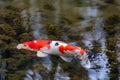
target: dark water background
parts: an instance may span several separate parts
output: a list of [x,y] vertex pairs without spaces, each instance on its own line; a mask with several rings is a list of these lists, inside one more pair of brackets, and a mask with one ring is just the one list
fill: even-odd
[[[0,80],[120,80],[120,69],[119,65],[120,59],[120,0],[0,0]],[[69,63],[65,62],[58,56],[49,55],[48,57],[44,58],[38,58],[35,52],[24,50],[17,50],[16,45],[20,43],[26,41],[33,40],[36,39],[46,39],[61,40],[69,43],[75,45],[79,46],[86,50],[89,55],[90,60],[93,68],[85,70],[80,64],[76,59]]]

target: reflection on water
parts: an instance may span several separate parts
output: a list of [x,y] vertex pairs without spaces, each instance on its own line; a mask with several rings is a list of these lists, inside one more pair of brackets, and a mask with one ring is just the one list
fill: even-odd
[[57,70],[55,74],[54,80],[70,80],[70,78],[67,72],[64,72],[60,65],[60,62],[57,67]]
[[5,73],[6,67],[7,65],[5,61],[2,61],[0,68],[0,80],[5,80]]
[[[47,36],[43,34],[47,33],[46,32],[42,25],[40,20],[41,18],[40,12],[37,10],[39,9],[34,6],[30,6],[29,10],[30,18],[30,24],[33,30],[33,35],[35,39],[47,39]],[[50,56],[46,57],[48,58],[44,58],[42,64],[49,70],[50,70],[52,65],[50,60]],[[32,4],[35,3],[34,0],[30,0],[33,2],[31,2]],[[46,64],[46,62],[47,62],[47,63]]]
[[89,49],[93,49],[94,47],[93,48],[94,44],[91,42],[95,41],[98,42],[101,46],[101,50],[100,52],[96,54],[97,53],[92,52],[90,60],[91,60],[91,69],[88,69],[88,73],[89,77],[90,80],[109,80],[109,76],[108,76],[110,72],[109,66],[107,65],[109,65],[107,55],[106,57],[105,51],[106,45],[106,41],[104,32],[102,28],[104,24],[102,18],[102,17],[97,16],[101,14],[97,14],[99,13],[98,7],[97,9],[97,6],[90,6],[85,9],[86,14],[84,14],[85,17],[83,22],[81,23],[83,27],[87,27],[90,25],[86,23],[88,22],[92,19],[96,19],[95,20],[93,28],[93,32],[90,32],[84,33],[84,38],[86,39],[82,41],[86,44],[85,45],[89,47]]
[[109,80],[109,76],[108,75],[110,71],[109,69],[107,55],[106,57],[105,53],[100,53],[97,55],[92,56],[91,65],[92,65],[92,69],[89,69],[88,71],[90,80]]
[[[116,44],[117,48],[118,46],[117,53],[117,59],[119,63],[120,63],[120,40],[119,38]],[[119,80],[120,80],[120,64],[118,66],[119,78]]]
[[37,72],[36,71],[28,70],[26,72],[26,78],[25,76],[24,80],[43,80],[42,76]]
[[[41,20],[41,14],[40,16],[39,8],[35,7],[35,3],[37,3],[35,1],[37,0],[30,0],[30,4],[31,4],[29,9],[27,10],[23,10],[21,13],[21,15],[24,21],[24,24],[23,24],[27,29],[28,25],[26,25],[27,23],[30,24],[31,28],[32,26],[33,32],[33,37],[36,39],[47,39],[47,35],[43,35],[47,32],[46,31],[43,27],[40,18]],[[47,68],[47,70],[49,70],[50,71],[52,67],[52,63],[50,59],[50,56],[48,56],[42,59],[43,61],[42,62],[43,66]],[[35,76],[36,76],[38,75],[39,77],[38,73],[35,72]],[[37,79],[37,76],[36,79],[34,80],[40,80],[42,79]],[[28,72],[27,75],[29,75]],[[26,80],[26,78],[24,79]]]

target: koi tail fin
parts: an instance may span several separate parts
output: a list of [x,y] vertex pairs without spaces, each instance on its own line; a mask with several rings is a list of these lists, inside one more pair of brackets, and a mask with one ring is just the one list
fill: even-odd
[[86,69],[87,69],[91,68],[91,64],[88,58],[88,55],[86,54],[82,56],[80,63],[82,66],[83,67]]

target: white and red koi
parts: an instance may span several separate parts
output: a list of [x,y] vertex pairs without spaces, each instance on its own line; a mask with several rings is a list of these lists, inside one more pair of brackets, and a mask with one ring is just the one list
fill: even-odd
[[73,58],[76,58],[80,60],[82,66],[86,68],[90,68],[90,62],[88,58],[88,56],[85,51],[81,48],[76,46],[71,45],[61,41],[46,40],[36,40],[32,41],[24,42],[22,43],[17,45],[17,48],[20,49],[25,49],[33,51],[37,51],[37,56],[40,57],[45,57],[49,54],[58,55],[65,61],[67,62],[71,62]]

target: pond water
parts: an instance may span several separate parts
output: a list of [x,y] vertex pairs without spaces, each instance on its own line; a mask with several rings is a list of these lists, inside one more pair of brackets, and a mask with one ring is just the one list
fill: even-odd
[[[119,14],[120,10],[120,0],[100,0],[102,1],[96,0],[75,0],[77,1],[71,0],[29,0],[0,0],[0,12],[1,10],[0,17],[0,42],[3,46],[0,50],[1,55],[0,58],[0,80],[10,80],[14,79],[23,80],[114,80],[120,80],[120,64],[119,66],[120,58],[120,22],[119,24],[120,18]],[[91,69],[85,69],[81,67],[78,61],[74,60],[70,63],[67,63],[61,60],[59,57],[50,55],[45,58],[39,58],[32,52],[28,52],[24,50],[19,52],[15,47],[18,43],[28,40],[33,40],[35,39],[46,39],[61,40],[69,43],[75,45],[82,47],[88,53],[91,64]],[[13,31],[17,31],[15,36],[9,34]],[[10,29],[7,27],[11,27]],[[4,27],[5,24],[5,29]]]

